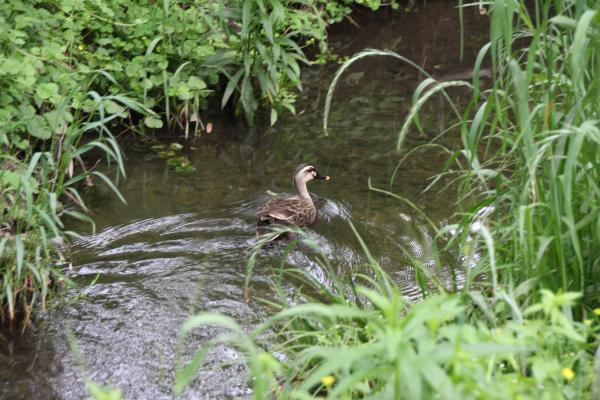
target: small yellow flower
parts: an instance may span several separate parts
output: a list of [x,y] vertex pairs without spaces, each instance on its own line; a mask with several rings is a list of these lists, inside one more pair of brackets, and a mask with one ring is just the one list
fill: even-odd
[[562,369],[561,373],[563,377],[567,380],[571,380],[574,378],[575,374],[575,373],[571,368],[567,367],[567,368]]
[[80,50],[78,51],[83,51],[84,50],[84,46],[83,45],[79,45],[78,49]]
[[600,316],[600,307],[596,308],[593,311],[595,315]]
[[586,319],[583,321],[584,325],[589,326],[591,326],[592,322],[592,320],[590,319]]
[[325,375],[321,380],[322,384],[328,387],[332,385],[335,381],[335,377],[331,375]]

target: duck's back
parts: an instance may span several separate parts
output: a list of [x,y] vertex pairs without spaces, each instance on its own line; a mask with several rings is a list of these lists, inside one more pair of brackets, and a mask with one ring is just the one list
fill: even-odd
[[265,205],[259,212],[259,220],[268,224],[273,223],[291,223],[300,227],[312,224],[316,216],[316,209],[311,199],[299,196],[291,197],[276,197],[268,201]]

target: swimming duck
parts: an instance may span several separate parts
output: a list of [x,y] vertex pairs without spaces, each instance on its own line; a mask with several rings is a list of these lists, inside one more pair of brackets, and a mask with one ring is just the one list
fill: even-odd
[[316,209],[312,199],[307,189],[307,182],[314,179],[329,180],[329,176],[320,175],[312,165],[306,164],[301,164],[296,169],[293,175],[293,181],[297,191],[298,195],[289,197],[276,197],[268,201],[258,213],[259,219],[257,226],[257,234],[262,234],[266,232],[268,227],[273,224],[292,224],[299,227],[310,225],[314,222],[316,215]]

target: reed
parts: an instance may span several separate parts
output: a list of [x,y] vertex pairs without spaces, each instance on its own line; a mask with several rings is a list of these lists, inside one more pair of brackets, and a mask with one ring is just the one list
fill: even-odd
[[[429,77],[416,88],[412,106],[398,135],[397,148],[399,152],[411,125],[418,126],[418,111],[435,93],[443,93],[457,117],[457,125],[463,146],[451,152],[447,168],[439,176],[452,173],[460,183],[457,202],[461,216],[452,228],[457,234],[450,242],[467,258],[473,250],[482,252],[481,272],[496,271],[488,275],[495,294],[500,281],[510,287],[531,279],[534,288],[581,292],[586,305],[593,307],[600,291],[595,283],[598,276],[600,227],[598,178],[599,172],[598,143],[598,106],[600,99],[598,68],[599,46],[596,3],[592,2],[534,2],[531,6],[523,2],[498,0],[488,5],[491,16],[490,42],[482,48],[476,59],[472,81],[436,82]],[[366,50],[348,59],[337,72],[329,88],[323,121],[324,131],[328,130],[328,117],[335,88],[340,77],[355,61],[372,56],[391,56],[419,68],[400,54],[389,51]],[[460,114],[445,90],[455,86],[467,86],[472,92],[471,100]],[[478,77],[481,66],[486,58],[492,61],[494,77],[491,87],[484,86]],[[539,300],[539,290],[532,290],[532,296]]]
[[[489,236],[485,238],[484,263],[497,264],[502,282],[511,286],[527,281],[533,281],[532,301],[539,300],[539,289],[545,288],[557,291],[577,291],[583,294],[583,304],[593,308],[600,292],[595,283],[598,276],[600,227],[598,179],[599,170],[598,143],[598,106],[600,99],[598,68],[598,25],[592,22],[598,11],[596,2],[535,2],[531,7],[525,2],[495,1],[492,6],[491,43],[481,51],[491,56],[495,78],[490,88],[485,88],[475,79],[473,98],[461,121],[461,135],[468,168],[464,170],[463,197],[479,191],[479,198],[491,200],[494,211],[486,217],[485,226],[489,226]],[[472,220],[489,205],[482,203],[469,211]],[[472,229],[470,223],[466,221],[459,227],[463,230]],[[523,39],[529,44],[524,48]]]
[[[76,233],[65,228],[64,220],[68,217],[88,222],[94,227],[93,220],[88,216],[89,210],[80,194],[81,187],[90,186],[102,182],[125,203],[116,186],[117,179],[126,175],[121,150],[108,125],[117,115],[106,115],[105,105],[115,101],[123,106],[140,112],[152,113],[140,104],[124,96],[101,96],[94,92],[88,92],[96,108],[96,112],[74,117],[74,122],[64,126],[63,133],[54,135],[46,140],[37,142],[15,155],[10,147],[0,147],[0,158],[3,167],[0,173],[0,185],[3,208],[0,220],[0,271],[2,284],[0,288],[0,315],[2,322],[13,322],[19,319],[26,323],[34,306],[39,305],[43,308],[51,287],[70,282],[60,272],[69,238],[77,237]],[[113,168],[115,175],[112,179],[97,168],[102,159]]]

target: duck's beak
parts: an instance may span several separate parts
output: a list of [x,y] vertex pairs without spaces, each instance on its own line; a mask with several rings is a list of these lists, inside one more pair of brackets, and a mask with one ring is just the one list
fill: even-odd
[[316,174],[315,179],[326,180],[330,180],[330,177],[328,176],[320,175],[318,172],[317,175]]

